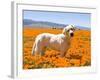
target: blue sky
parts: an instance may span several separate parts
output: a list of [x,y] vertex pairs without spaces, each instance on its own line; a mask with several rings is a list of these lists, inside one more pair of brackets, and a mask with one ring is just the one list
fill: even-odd
[[29,19],[39,21],[45,21],[57,23],[64,24],[71,24],[75,25],[82,26],[90,28],[91,24],[91,14],[87,13],[77,13],[73,12],[75,13],[71,12],[51,12],[47,11],[49,12],[45,11],[34,11],[24,10],[24,14],[23,18],[25,19]]

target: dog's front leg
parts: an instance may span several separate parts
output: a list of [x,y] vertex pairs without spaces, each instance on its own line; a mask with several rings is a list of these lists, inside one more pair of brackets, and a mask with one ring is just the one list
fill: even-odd
[[67,52],[60,52],[60,57],[64,57],[66,53]]

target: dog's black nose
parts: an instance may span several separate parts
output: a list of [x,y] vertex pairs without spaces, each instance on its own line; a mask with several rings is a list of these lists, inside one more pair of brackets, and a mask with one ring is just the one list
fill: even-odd
[[73,37],[75,35],[72,33],[70,33],[70,36]]

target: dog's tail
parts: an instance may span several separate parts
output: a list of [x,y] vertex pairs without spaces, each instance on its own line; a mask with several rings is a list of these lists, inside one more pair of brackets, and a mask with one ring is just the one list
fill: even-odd
[[36,44],[35,41],[32,48],[32,55],[36,54],[35,53],[35,50]]

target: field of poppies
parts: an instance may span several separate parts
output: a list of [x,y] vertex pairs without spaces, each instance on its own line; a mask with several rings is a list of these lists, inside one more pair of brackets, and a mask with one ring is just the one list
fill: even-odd
[[49,48],[46,48],[46,50],[45,55],[41,57],[38,54],[38,59],[36,59],[36,57],[32,55],[32,47],[34,43],[35,39],[38,34],[47,32],[50,33],[57,34],[62,32],[62,30],[60,29],[43,28],[34,28],[24,27],[23,34],[23,61],[22,59],[23,63],[23,69],[32,69],[47,68],[54,68],[69,67],[76,67],[87,66],[91,66],[91,34],[90,30],[76,30],[74,36],[71,40],[71,46],[67,52],[66,51],[66,56],[62,58],[61,57],[57,57],[59,56],[59,52]]

